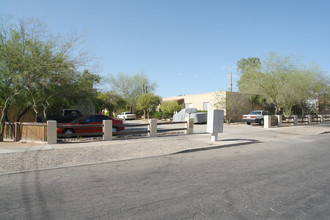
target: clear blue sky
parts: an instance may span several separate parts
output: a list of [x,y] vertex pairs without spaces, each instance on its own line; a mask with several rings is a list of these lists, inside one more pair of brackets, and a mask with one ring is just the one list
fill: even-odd
[[233,73],[234,89],[239,76],[236,70],[236,62],[242,58],[255,57],[263,58],[270,52],[275,52],[281,55],[295,54],[303,57],[302,62],[307,65],[313,62],[319,64],[328,75],[330,71],[330,1],[326,0],[207,0],[92,0],[88,1],[80,0],[0,0],[0,13],[3,17],[12,15],[18,18],[27,17],[37,17],[45,23],[51,32],[58,33],[65,35],[73,29],[79,32],[87,31],[90,54],[95,58],[98,65],[97,73],[103,77],[110,73],[115,74],[122,72],[129,74],[144,72],[152,82],[156,82],[158,86],[155,93],[163,97],[203,93],[230,89],[230,72]]

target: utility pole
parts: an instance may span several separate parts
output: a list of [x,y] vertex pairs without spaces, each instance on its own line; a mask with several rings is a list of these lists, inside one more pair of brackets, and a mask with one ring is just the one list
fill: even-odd
[[232,92],[232,71],[230,74],[230,92]]

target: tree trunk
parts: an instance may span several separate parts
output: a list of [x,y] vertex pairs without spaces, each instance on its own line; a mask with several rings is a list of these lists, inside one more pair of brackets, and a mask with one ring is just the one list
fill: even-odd
[[300,105],[302,112],[302,117],[304,117],[305,113],[304,104],[302,100]]
[[30,106],[26,107],[18,116],[17,115],[16,122],[20,122],[21,118],[25,115],[30,108]]
[[0,141],[3,141],[4,135],[5,120],[5,116],[6,116],[9,105],[9,100],[12,98],[10,97],[8,98],[7,98],[4,104],[4,106],[1,112],[0,125]]
[[44,122],[46,122],[47,118],[46,112],[47,108],[48,107],[44,105],[43,108],[44,106],[43,111]]

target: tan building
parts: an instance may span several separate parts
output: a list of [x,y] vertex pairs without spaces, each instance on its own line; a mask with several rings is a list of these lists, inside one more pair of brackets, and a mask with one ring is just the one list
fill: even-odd
[[184,105],[184,108],[195,108],[198,110],[203,110],[205,111],[219,109],[224,110],[225,116],[227,120],[232,121],[241,121],[242,115],[247,113],[252,110],[252,106],[249,101],[247,96],[240,93],[234,92],[220,91],[215,92],[199,94],[180,96],[173,97],[163,98],[163,102],[170,101],[176,101]]

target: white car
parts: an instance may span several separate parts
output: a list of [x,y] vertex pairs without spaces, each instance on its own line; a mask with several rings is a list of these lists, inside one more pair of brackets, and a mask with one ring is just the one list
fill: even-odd
[[[274,116],[274,114],[268,111],[260,110],[255,110],[249,113],[250,114],[244,115],[242,117],[242,121],[247,123],[249,126],[252,123],[259,123],[260,125],[264,125],[264,115],[269,115]],[[273,120],[272,123],[273,125]],[[276,123],[275,121],[274,123]]]
[[136,119],[136,115],[130,112],[124,112],[120,113],[117,117],[118,119],[127,120],[132,119],[130,120]]
[[207,112],[197,112],[199,111],[195,108],[185,108],[180,111],[181,112],[176,113],[173,117],[173,122],[182,122],[186,120],[186,118],[194,118],[194,122],[195,124],[200,123],[207,123]]

